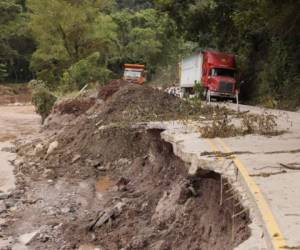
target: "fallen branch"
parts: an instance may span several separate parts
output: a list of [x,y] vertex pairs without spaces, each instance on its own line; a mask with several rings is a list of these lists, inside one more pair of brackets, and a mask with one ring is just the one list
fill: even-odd
[[288,172],[286,170],[282,170],[282,171],[273,172],[267,173],[268,172],[264,172],[257,174],[250,174],[251,177],[268,177],[272,175],[276,175],[286,173]]
[[[293,166],[291,166],[292,164],[287,165],[282,163],[280,163],[281,166],[287,169],[294,170],[300,170],[300,166],[299,167]],[[300,165],[300,164],[297,164],[299,165]]]

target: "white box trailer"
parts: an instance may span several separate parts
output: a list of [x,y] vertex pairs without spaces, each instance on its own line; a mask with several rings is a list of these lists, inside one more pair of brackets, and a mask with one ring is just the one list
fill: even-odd
[[180,64],[180,71],[179,69],[180,75],[180,87],[184,89],[187,88],[193,88],[196,82],[201,82],[202,74],[203,55],[200,51],[199,53],[193,55],[189,57],[183,59]]

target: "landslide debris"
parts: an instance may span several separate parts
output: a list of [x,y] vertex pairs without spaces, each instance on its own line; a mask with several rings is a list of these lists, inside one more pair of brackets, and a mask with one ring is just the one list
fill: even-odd
[[229,115],[225,113],[213,117],[212,121],[209,125],[201,126],[199,129],[201,136],[205,138],[226,137],[242,136],[250,134],[257,134],[267,136],[274,136],[279,135],[284,133],[285,131],[278,130],[277,120],[276,116],[268,113],[258,114],[245,113],[239,114]]
[[[57,104],[47,121],[42,134],[30,143],[18,145],[19,158],[15,161],[16,191],[12,193],[8,201],[11,208],[4,211],[5,222],[0,225],[3,238],[13,235],[20,236],[30,233],[32,237],[26,244],[29,249],[84,249],[84,247],[112,250],[119,249],[154,249],[158,250],[171,249],[232,249],[248,238],[250,234],[248,226],[250,220],[247,213],[242,213],[233,219],[233,214],[243,210],[242,204],[237,208],[238,199],[229,199],[220,206],[220,175],[212,172],[192,176],[188,175],[188,168],[185,163],[175,156],[171,145],[163,141],[160,136],[161,130],[132,126],[133,123],[154,120],[182,119],[207,114],[208,119],[212,119],[213,114],[226,112],[226,109],[215,107],[200,107],[198,103],[189,103],[149,87],[129,84],[124,84],[114,83],[113,92],[106,86],[105,94],[100,88],[98,96],[105,96],[102,101],[96,98],[91,102],[76,98],[70,102],[64,102]],[[18,239],[13,239],[11,245],[18,244]]]
[[[72,148],[71,144],[68,149],[61,143],[61,149],[71,150],[73,156],[65,157],[59,148],[54,150],[47,160],[40,162],[35,158],[31,158],[31,164],[23,163],[17,167],[18,177],[18,190],[23,190],[26,198],[18,211],[18,220],[8,221],[9,226],[6,233],[16,231],[24,233],[24,229],[20,230],[20,224],[31,224],[31,232],[38,232],[28,245],[32,249],[77,249],[83,245],[92,245],[101,249],[115,250],[120,249],[232,249],[249,237],[250,233],[248,226],[250,222],[247,212],[242,214],[233,220],[232,215],[244,209],[236,207],[237,200],[232,198],[220,205],[220,175],[213,172],[200,175],[189,176],[185,163],[175,156],[171,145],[163,141],[160,137],[161,130],[139,130],[127,128],[106,128],[104,133],[92,142],[85,153],[79,148]],[[82,138],[74,138],[79,142]],[[35,173],[39,169],[44,172]]]

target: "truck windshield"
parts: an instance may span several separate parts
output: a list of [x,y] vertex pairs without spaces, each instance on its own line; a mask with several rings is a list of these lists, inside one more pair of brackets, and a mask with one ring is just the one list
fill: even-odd
[[220,68],[214,68],[213,70],[212,68],[211,75],[212,76],[225,76],[234,78],[235,76],[236,71],[235,70]]
[[127,77],[134,78],[138,78],[140,77],[142,72],[140,71],[126,70],[125,69],[124,76]]

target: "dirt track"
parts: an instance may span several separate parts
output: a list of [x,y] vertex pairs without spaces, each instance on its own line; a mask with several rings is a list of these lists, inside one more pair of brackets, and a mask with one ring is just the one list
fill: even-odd
[[30,105],[24,106],[0,106],[0,142],[5,142],[13,140],[20,136],[22,136],[34,133],[38,130],[39,126],[40,120],[39,116],[34,113],[34,107]]
[[[15,154],[11,152],[12,142],[13,141],[18,138],[24,138],[28,135],[38,132],[40,122],[40,118],[34,112],[33,106],[0,106],[0,174],[0,194],[10,194],[15,187],[15,177],[13,173],[13,166],[9,163],[15,159]],[[0,238],[0,249],[3,249],[6,244],[7,243]],[[3,220],[0,219],[0,227],[2,226]],[[1,203],[2,208],[3,210],[3,203]]]
[[12,167],[9,163],[10,160],[14,159],[14,154],[6,151],[10,150],[2,150],[12,146],[10,143],[14,140],[19,137],[23,137],[30,134],[34,133],[38,130],[39,126],[39,118],[34,112],[34,108],[31,106],[0,106],[0,170],[1,174],[0,179],[0,191],[5,192],[14,187],[14,177],[12,173]]

